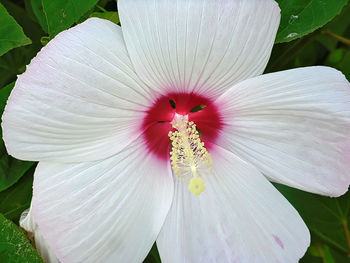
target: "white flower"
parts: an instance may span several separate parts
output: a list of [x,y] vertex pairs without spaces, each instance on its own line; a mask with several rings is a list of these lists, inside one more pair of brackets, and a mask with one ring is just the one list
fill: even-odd
[[94,18],[59,34],[32,60],[25,73],[19,76],[4,113],[2,124],[4,139],[9,153],[19,159],[40,161],[35,173],[32,204],[28,215],[22,218],[21,225],[35,234],[37,246],[47,261],[76,262],[142,262],[155,240],[163,262],[267,262],[297,262],[309,245],[309,232],[297,212],[267,179],[315,193],[337,197],[346,192],[350,181],[350,140],[348,133],[350,126],[350,85],[339,71],[325,67],[309,67],[258,76],[263,72],[270,55],[280,18],[279,6],[273,0],[186,0],[118,0],[122,28],[108,21]]

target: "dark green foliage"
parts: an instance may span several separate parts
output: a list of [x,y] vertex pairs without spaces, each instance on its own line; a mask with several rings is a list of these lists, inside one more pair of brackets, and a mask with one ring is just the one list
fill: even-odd
[[35,168],[34,164],[21,178],[18,182],[9,188],[4,191],[0,192],[0,213],[4,215],[8,219],[12,220],[13,222],[18,223],[21,214],[25,209],[29,208],[32,195],[33,175]]
[[[277,185],[278,190],[287,198],[298,211],[304,220],[312,234],[312,244],[308,252],[311,256],[324,258],[325,262],[345,262],[350,261],[347,257],[350,250],[350,235],[349,231],[350,209],[350,192],[338,198],[331,198],[308,193],[282,185]],[[338,258],[342,258],[343,261],[332,261],[331,259]]]
[[0,214],[0,262],[9,263],[43,263],[41,258],[36,251],[31,245],[29,241],[25,236],[23,232],[13,223]]
[[62,0],[58,1],[46,0],[42,0],[42,7],[46,17],[47,26],[48,32],[51,37],[68,28],[76,22],[86,13],[94,7],[98,0]]
[[20,46],[27,45],[31,43],[31,41],[24,33],[21,27],[16,21],[7,11],[5,7],[0,3],[0,56],[4,54],[8,51],[12,49]]
[[119,18],[119,16],[117,12],[112,12],[106,11],[104,12],[94,12],[89,16],[92,17],[97,17],[112,21],[113,22],[117,24],[120,23]]
[[280,6],[282,15],[279,30],[276,39],[276,43],[287,42],[301,37],[314,31],[327,23],[340,13],[342,9],[348,2],[348,0],[277,0]]

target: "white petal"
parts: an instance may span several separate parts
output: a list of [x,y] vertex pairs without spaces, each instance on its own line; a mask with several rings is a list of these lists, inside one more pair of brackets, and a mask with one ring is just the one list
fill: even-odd
[[39,163],[35,174],[32,205],[32,211],[34,219],[42,236],[61,262],[142,262],[156,239],[170,207],[173,195],[173,183],[169,166],[166,162],[160,162],[145,152],[138,141],[133,145],[126,148],[116,155],[102,161],[77,164]]
[[194,262],[232,262],[267,263],[276,262],[295,263],[303,256],[310,241],[309,233],[307,228],[297,212],[288,202],[268,181],[262,174],[252,166],[238,158],[230,152],[219,148],[212,154],[213,160],[213,173],[204,178],[206,187],[205,191],[198,196],[193,195],[187,188],[188,183],[175,178],[175,195],[172,206],[157,241],[158,248],[163,263]]
[[325,67],[308,67],[269,74],[254,78],[240,83],[221,96],[217,102],[222,108],[225,126],[218,144],[233,152],[243,159],[253,164],[271,180],[304,190],[325,195],[338,196],[347,191],[350,180],[350,138],[349,134],[350,126],[350,85],[341,73],[333,69]]
[[124,36],[131,59],[139,76],[151,87],[157,87],[166,92],[176,90],[189,92],[194,90],[213,96],[220,94],[235,83],[239,81],[262,73],[268,60],[280,20],[280,10],[275,1],[245,0],[153,0],[134,1],[120,0],[118,5]]
[[145,111],[146,97],[149,91],[134,73],[124,42],[120,27],[106,20],[93,18],[73,28],[63,32],[45,46],[32,61],[24,74],[20,75],[6,107],[2,124],[6,146],[9,153],[19,159],[72,162],[99,160],[115,154],[139,135],[139,130],[141,111]]
[[38,251],[43,259],[45,263],[59,263],[59,262],[54,252],[47,243],[45,239],[43,238],[37,225],[33,217],[31,208],[26,210],[22,213],[20,220],[20,226],[29,232],[30,232],[34,235],[35,247]]

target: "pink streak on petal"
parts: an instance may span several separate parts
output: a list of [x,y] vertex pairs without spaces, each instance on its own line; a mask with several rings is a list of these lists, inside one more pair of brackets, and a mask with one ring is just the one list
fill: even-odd
[[274,239],[279,246],[283,249],[284,249],[284,245],[280,238],[278,236],[274,235],[273,234]]

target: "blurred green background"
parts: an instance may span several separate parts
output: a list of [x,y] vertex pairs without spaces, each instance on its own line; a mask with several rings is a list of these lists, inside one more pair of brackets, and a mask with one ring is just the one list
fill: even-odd
[[[41,48],[44,45],[60,32],[92,16],[104,18],[119,24],[116,0],[24,0],[12,1],[0,0],[0,114],[2,114],[8,96],[12,89],[17,76],[25,71],[25,67]],[[278,0],[282,11],[282,19],[270,61],[265,72],[273,72],[296,67],[318,65],[327,65],[341,70],[350,81],[350,6],[347,0]],[[350,262],[350,237],[349,222],[350,192],[339,198],[329,198],[307,193],[284,186],[275,185],[297,209],[310,229],[312,236],[312,243],[301,262],[308,263],[343,263]],[[40,258],[23,233],[16,225],[23,210],[29,207],[31,197],[33,174],[35,167],[35,163],[19,161],[9,156],[1,139],[0,144],[0,262],[42,262]],[[144,262],[161,262],[155,245]]]

